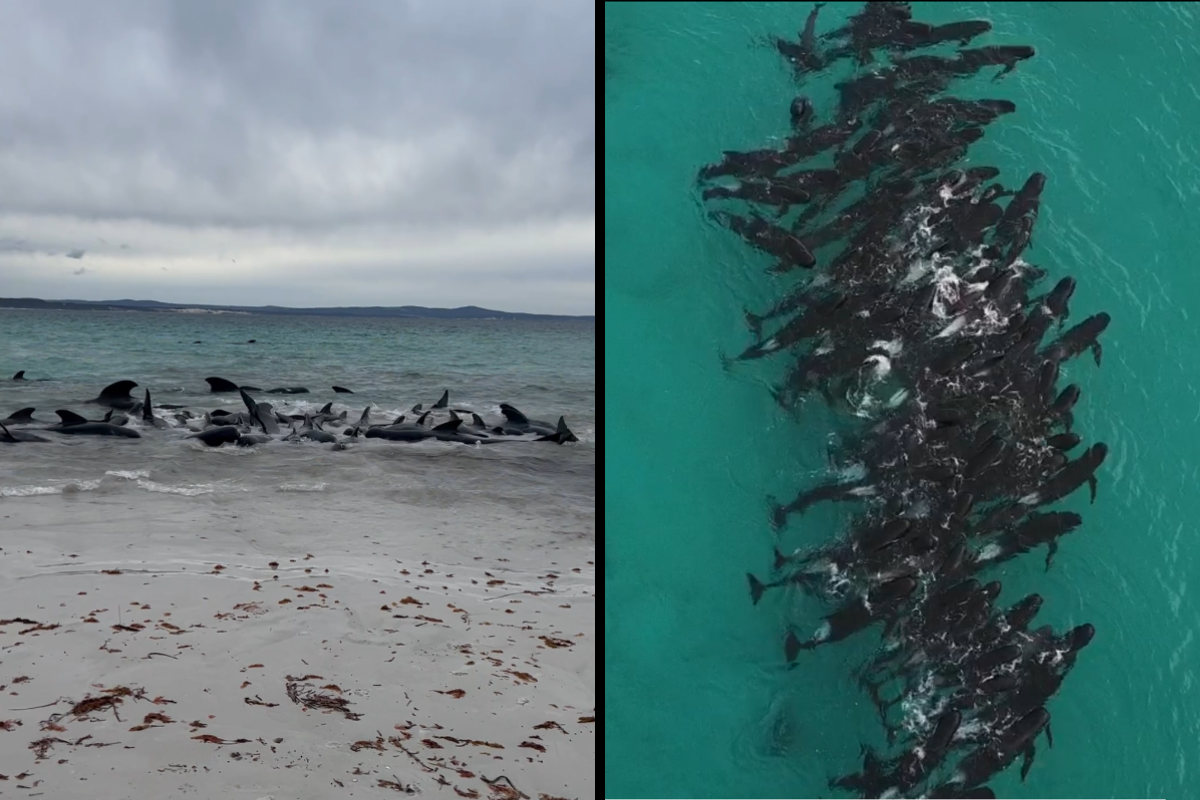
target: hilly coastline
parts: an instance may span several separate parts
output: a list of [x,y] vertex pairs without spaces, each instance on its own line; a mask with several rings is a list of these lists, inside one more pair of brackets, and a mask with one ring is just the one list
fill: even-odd
[[595,321],[595,315],[581,316],[556,315],[501,311],[472,306],[448,309],[417,306],[397,306],[294,308],[278,306],[236,306],[168,303],[156,301],[127,299],[106,301],[68,300],[48,300],[33,298],[0,298],[0,308],[93,311],[183,312],[189,311],[264,314],[298,316],[365,317],[396,317],[442,319]]

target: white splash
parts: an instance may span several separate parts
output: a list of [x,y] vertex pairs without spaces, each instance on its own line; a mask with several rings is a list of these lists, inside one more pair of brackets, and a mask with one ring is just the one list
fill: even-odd
[[120,470],[105,471],[105,475],[112,476],[127,480],[133,480],[141,478],[148,478],[151,473],[147,470],[136,470],[132,471]]

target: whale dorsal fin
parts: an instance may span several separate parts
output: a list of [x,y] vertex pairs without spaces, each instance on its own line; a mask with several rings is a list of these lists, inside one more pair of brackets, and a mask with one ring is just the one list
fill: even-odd
[[452,410],[450,412],[449,411],[451,420],[459,420],[460,418],[456,412]]
[[457,418],[441,424],[434,427],[433,430],[438,431],[447,431],[449,432],[456,431],[463,421]]
[[34,407],[27,407],[14,412],[9,416],[9,420],[13,422],[30,423],[34,422],[32,415],[35,409]]
[[12,380],[16,381],[25,380],[24,376],[25,370],[18,371],[13,377]]
[[83,424],[88,423],[87,419],[69,410],[57,410],[55,413],[60,417],[61,423],[64,426]]
[[524,414],[514,407],[508,404],[504,403],[500,405],[501,413],[511,422],[516,423],[528,423],[528,419]]
[[325,414],[332,413],[331,410],[332,406],[332,402],[328,402],[325,406],[321,408],[319,413]]
[[426,419],[430,413],[432,409],[428,410],[430,411],[425,411],[418,419],[416,424],[420,425],[424,425]]
[[211,392],[230,392],[237,391],[239,387],[230,381],[219,377],[209,377],[205,379],[210,386]]
[[432,408],[438,409],[442,408],[446,408],[448,405],[448,390],[444,390],[444,392],[439,401],[436,402]]
[[153,419],[152,408],[152,403],[150,391],[146,388],[142,411],[142,420],[149,421]]
[[476,426],[482,427],[486,427],[484,420],[476,413],[472,413],[473,421]]
[[97,399],[99,400],[130,399],[130,390],[138,386],[137,382],[130,380],[123,380],[112,383],[104,388]]

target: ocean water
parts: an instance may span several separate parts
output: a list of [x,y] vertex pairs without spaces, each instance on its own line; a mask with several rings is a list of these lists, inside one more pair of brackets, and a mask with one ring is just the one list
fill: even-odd
[[[741,310],[766,307],[781,291],[740,239],[705,218],[695,173],[725,150],[764,147],[788,133],[787,102],[797,92],[789,69],[761,37],[797,34],[811,6],[805,3],[680,4],[620,3],[605,6],[605,404],[608,429],[605,480],[605,796],[830,797],[827,780],[857,767],[860,743],[882,744],[873,708],[847,673],[872,649],[869,635],[813,651],[792,671],[782,665],[783,602],[800,602],[815,624],[822,608],[806,600],[749,602],[744,573],[769,569],[773,535],[767,523],[767,494],[788,498],[821,475],[827,435],[837,422],[819,402],[792,416],[781,411],[766,390],[782,367],[765,360],[725,372],[718,356],[749,344]],[[986,17],[995,28],[975,44],[1033,44],[1038,55],[997,84],[976,78],[981,95],[1013,99],[1019,110],[995,123],[971,152],[971,162],[999,165],[1009,185],[1038,169],[1050,176],[1028,259],[1048,270],[1051,279],[1076,276],[1073,315],[1110,312],[1102,369],[1084,358],[1071,363],[1063,378],[1083,386],[1075,429],[1110,446],[1094,507],[1079,493],[1059,506],[1083,514],[1084,526],[1063,541],[1049,573],[1035,553],[991,572],[1004,584],[1003,605],[1035,588],[1047,599],[1038,620],[1059,629],[1091,621],[1098,633],[1051,704],[1055,747],[1042,746],[1026,783],[1013,768],[991,783],[1000,797],[1193,797],[1200,782],[1200,686],[1197,682],[1200,557],[1200,491],[1200,391],[1194,371],[1200,346],[1200,276],[1193,264],[1200,217],[1200,7],[1192,3],[1010,3],[913,3],[913,17],[932,22]],[[793,521],[789,530],[795,544],[823,542],[836,532],[840,518],[832,508]],[[859,4],[831,3],[822,12],[820,32],[840,24]],[[804,88],[822,112],[831,102],[830,80],[811,77]]]
[[[519,519],[538,507],[556,507],[556,515],[539,515],[539,525],[553,524],[582,534],[594,529],[595,483],[595,328],[589,323],[351,319],[258,315],[0,310],[0,412],[5,416],[22,407],[35,406],[35,419],[56,422],[55,409],[67,408],[97,420],[107,409],[84,403],[113,381],[129,378],[152,392],[154,404],[181,404],[199,412],[219,407],[242,410],[237,395],[212,395],[203,379],[213,375],[258,387],[306,386],[308,395],[257,395],[288,414],[314,411],[331,400],[353,423],[369,404],[376,419],[393,417],[422,401],[428,408],[448,388],[452,407],[476,411],[489,421],[500,421],[499,402],[511,403],[532,418],[556,421],[561,414],[581,440],[578,444],[505,444],[487,448],[432,441],[412,445],[365,439],[338,453],[329,444],[276,442],[252,448],[208,448],[186,438],[188,429],[144,430],[141,440],[59,436],[53,444],[17,445],[0,450],[0,502],[6,513],[19,512],[24,498],[84,492],[122,497],[135,504],[152,495],[171,494],[209,504],[253,495],[260,512],[297,501],[298,495],[325,494],[343,505],[382,501],[445,509],[464,503]],[[29,382],[6,380],[22,368]],[[334,394],[333,384],[350,388],[355,394]]]

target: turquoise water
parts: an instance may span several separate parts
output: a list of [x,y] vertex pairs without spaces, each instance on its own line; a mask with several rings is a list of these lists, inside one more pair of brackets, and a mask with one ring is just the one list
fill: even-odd
[[[832,419],[817,402],[793,417],[781,412],[765,389],[781,367],[766,361],[728,373],[717,356],[748,344],[741,308],[764,308],[780,290],[738,238],[706,220],[695,186],[696,170],[726,149],[756,149],[785,134],[793,79],[777,54],[757,41],[766,34],[796,35],[809,4],[620,4],[605,5],[605,400],[609,430],[605,480],[606,796],[614,797],[695,796],[830,797],[825,781],[855,768],[861,742],[881,744],[875,711],[845,672],[872,649],[869,635],[818,650],[791,672],[781,666],[782,604],[748,602],[744,573],[769,568],[772,541],[764,496],[790,497],[819,474]],[[1019,111],[993,124],[972,151],[973,162],[998,165],[1008,185],[1039,169],[1050,177],[1028,259],[1058,276],[1078,278],[1072,314],[1111,313],[1102,370],[1081,358],[1063,376],[1084,388],[1075,423],[1086,439],[1110,444],[1095,507],[1077,495],[1061,505],[1084,515],[1084,527],[1064,541],[1049,574],[1035,555],[992,570],[1004,586],[1002,605],[1035,588],[1047,599],[1038,620],[1059,629],[1091,621],[1098,634],[1051,704],[1056,747],[1042,748],[1025,784],[1013,769],[990,783],[1001,797],[1193,797],[1200,782],[1200,688],[1196,680],[1197,650],[1200,494],[1194,489],[1200,446],[1200,392],[1192,375],[1200,334],[1189,318],[1200,312],[1200,277],[1193,266],[1200,174],[1200,9],[1196,4],[913,3],[914,18],[934,22],[983,17],[995,28],[975,44],[1031,44],[1039,53],[1000,83],[981,86],[980,93],[1014,100]],[[805,542],[821,542],[836,532],[837,512],[828,509],[791,524]],[[822,13],[820,30],[829,30],[858,6],[833,2]],[[804,87],[823,109],[833,93],[819,78]]]
[[[489,421],[500,421],[499,403],[509,402],[533,418],[555,421],[562,414],[581,442],[563,447],[513,443],[486,448],[435,441],[406,446],[375,439],[359,441],[336,453],[327,445],[275,442],[258,447],[209,449],[188,438],[188,428],[144,431],[141,440],[64,436],[54,443],[6,447],[0,454],[0,500],[78,490],[120,493],[136,503],[147,491],[213,499],[232,493],[258,492],[263,505],[291,503],[295,492],[329,492],[360,501],[449,506],[470,501],[477,509],[504,508],[520,512],[533,506],[558,506],[562,528],[591,529],[595,511],[595,325],[589,322],[449,321],[118,312],[0,310],[0,414],[33,405],[36,419],[57,422],[54,411],[63,407],[97,419],[104,410],[84,403],[111,381],[130,379],[152,392],[155,404],[183,405],[200,413],[218,407],[242,410],[236,395],[212,395],[203,379],[213,375],[258,387],[305,386],[310,394],[258,396],[290,414],[317,410],[328,401],[354,421],[370,405],[373,420],[389,419],[421,402],[428,406],[449,389],[451,406],[475,411]],[[28,382],[6,380],[18,370],[25,370]],[[350,388],[355,394],[334,394],[334,384]]]

